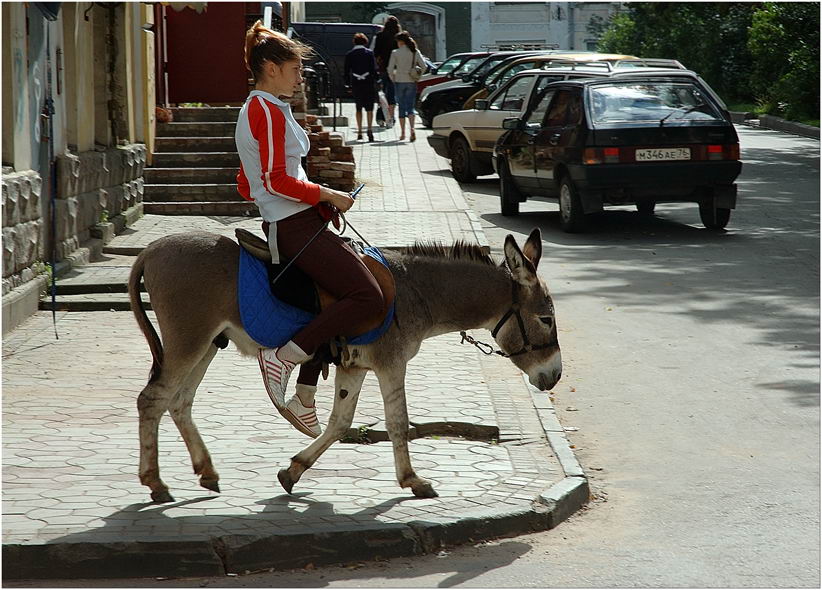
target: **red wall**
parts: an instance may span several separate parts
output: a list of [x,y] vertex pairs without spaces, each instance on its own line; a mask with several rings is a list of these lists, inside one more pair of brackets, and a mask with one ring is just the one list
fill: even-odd
[[244,101],[248,93],[247,76],[243,58],[244,33],[246,29],[245,18],[245,3],[209,2],[205,11],[200,14],[189,8],[177,12],[168,6],[166,10],[168,63],[167,61],[169,103],[200,102],[215,106],[227,103]]

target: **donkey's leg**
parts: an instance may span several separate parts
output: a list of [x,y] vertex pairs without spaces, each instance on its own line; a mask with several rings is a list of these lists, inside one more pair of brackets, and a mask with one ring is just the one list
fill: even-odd
[[405,390],[405,384],[406,364],[375,372],[379,382],[381,394],[383,398],[387,431],[393,447],[395,466],[398,482],[402,488],[410,487],[416,497],[430,498],[438,496],[429,481],[419,477],[415,472],[411,464],[408,445],[409,424]]
[[316,461],[332,444],[343,436],[352,423],[359,394],[367,371],[363,369],[345,369],[337,366],[335,378],[335,395],[333,407],[326,429],[312,444],[292,458],[289,468],[280,470],[278,474],[278,479],[285,490],[290,493],[294,485],[305,471],[313,465]]
[[195,394],[209,366],[218,350],[216,346],[212,344],[198,365],[194,368],[189,376],[184,382],[170,406],[170,413],[187,446],[192,462],[194,473],[201,476],[199,482],[202,487],[219,493],[218,475],[213,466],[210,455],[192,418],[191,412]]
[[160,419],[171,403],[182,385],[205,354],[207,347],[181,358],[169,353],[173,348],[167,347],[160,374],[155,381],[148,384],[139,395],[137,402],[139,417],[140,458],[139,477],[142,484],[150,487],[152,500],[162,503],[174,501],[165,483],[160,479],[158,457],[158,435]]

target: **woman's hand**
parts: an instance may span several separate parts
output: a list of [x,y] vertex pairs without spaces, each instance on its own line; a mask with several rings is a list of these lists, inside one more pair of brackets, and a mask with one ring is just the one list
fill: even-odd
[[349,194],[326,187],[320,186],[320,201],[325,202],[337,208],[341,212],[346,212],[353,206],[354,201]]

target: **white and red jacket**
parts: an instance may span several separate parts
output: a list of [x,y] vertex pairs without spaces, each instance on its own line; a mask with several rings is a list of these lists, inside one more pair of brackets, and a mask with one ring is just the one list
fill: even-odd
[[253,90],[240,111],[235,133],[235,140],[242,166],[237,176],[238,190],[245,199],[255,201],[264,220],[270,222],[281,220],[317,204],[320,196],[320,185],[309,182],[301,163],[301,158],[307,155],[310,148],[308,137],[303,127],[294,119],[289,105],[266,91]]

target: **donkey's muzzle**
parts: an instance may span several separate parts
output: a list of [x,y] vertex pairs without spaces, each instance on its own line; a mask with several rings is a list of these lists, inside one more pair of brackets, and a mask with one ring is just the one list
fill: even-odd
[[535,383],[532,384],[543,392],[552,388],[553,388],[560,379],[562,374],[561,369],[560,369],[549,372],[551,373],[543,372],[539,373]]

